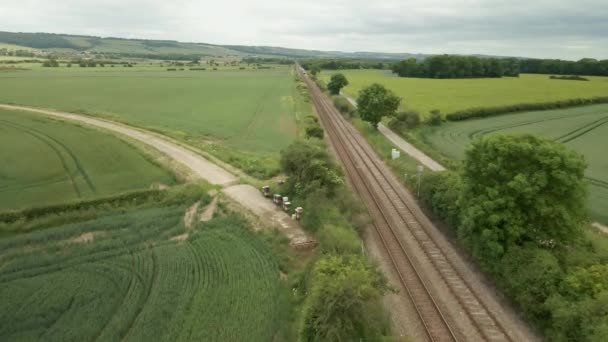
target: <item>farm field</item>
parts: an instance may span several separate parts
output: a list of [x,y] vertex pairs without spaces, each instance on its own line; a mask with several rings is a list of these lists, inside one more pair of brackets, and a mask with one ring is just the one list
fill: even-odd
[[171,205],[108,215],[94,220],[63,225],[0,239],[0,321],[0,341],[31,340],[68,341],[112,340],[151,341],[271,341],[281,329],[285,319],[284,287],[279,278],[279,271],[275,258],[263,242],[249,230],[246,222],[233,214],[221,212],[210,221],[192,227],[187,240],[170,239],[186,232],[182,218],[187,205]]
[[519,78],[505,77],[499,78],[465,79],[438,79],[406,78],[389,76],[390,71],[382,70],[323,70],[320,78],[327,83],[333,73],[342,72],[347,78],[350,84],[342,90],[350,96],[357,98],[359,90],[373,83],[379,83],[394,91],[397,95],[402,97],[405,108],[418,111],[425,117],[432,109],[439,109],[443,114],[476,107],[491,107],[521,103],[532,103],[579,98],[588,98],[608,95],[608,77],[589,77],[589,82],[575,81],[551,80],[548,75],[521,74]]
[[455,159],[461,159],[466,146],[473,138],[487,134],[530,133],[536,134],[550,138],[562,143],[584,155],[589,165],[586,175],[589,181],[590,199],[590,205],[595,219],[603,223],[608,223],[608,155],[606,151],[608,132],[608,105],[595,105],[568,109],[510,114],[484,119],[448,123],[438,128],[424,128],[421,132],[424,141],[448,157]]
[[66,122],[54,120],[33,114],[0,109],[0,157],[0,211],[12,209],[20,209],[33,206],[44,206],[69,201],[110,195],[131,190],[150,188],[154,183],[174,184],[175,180],[172,174],[147,159],[134,147],[112,135]]
[[214,141],[236,148],[263,154],[277,152],[290,143],[295,136],[296,130],[293,103],[294,83],[290,68],[285,67],[273,70],[217,71],[200,72],[196,71],[171,72],[158,68],[145,71],[122,68],[77,68],[73,67],[29,72],[3,73],[0,77],[0,102],[28,105],[95,114],[176,136],[186,136],[193,139]]
[[296,86],[291,67],[277,65],[275,69],[247,70],[168,71],[164,68],[148,66],[128,68],[120,67],[106,68],[40,68],[30,71],[0,73],[0,103],[11,103],[79,112],[100,116],[159,132],[202,149],[231,164],[257,177],[271,177],[278,169],[278,152],[292,142],[297,135],[297,115],[302,112],[295,97],[301,96]]

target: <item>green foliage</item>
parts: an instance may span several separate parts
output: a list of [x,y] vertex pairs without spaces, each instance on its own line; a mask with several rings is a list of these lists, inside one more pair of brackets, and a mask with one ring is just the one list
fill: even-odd
[[471,78],[494,77],[510,76],[515,77],[519,77],[519,61],[514,58],[483,58],[472,56],[442,55],[438,56],[432,56],[420,61],[414,58],[407,59],[393,65],[392,71],[402,77],[441,78],[441,79],[452,78]]
[[59,67],[59,63],[54,59],[50,59],[46,61],[41,65],[44,67]]
[[525,103],[503,106],[496,107],[476,108],[450,113],[446,115],[446,119],[450,121],[459,121],[478,118],[482,118],[506,114],[518,112],[535,111],[548,110],[598,104],[608,103],[608,97],[596,97],[594,98],[583,98],[563,100],[550,102],[534,103]]
[[329,194],[333,194],[338,187],[343,184],[343,180],[339,170],[333,162],[327,152],[322,142],[308,140],[306,141],[297,141],[293,143],[281,152],[281,164],[282,170],[286,173],[289,178],[287,184],[290,192],[304,197],[308,194],[317,189],[324,189]]
[[344,116],[349,117],[353,117],[356,112],[356,108],[345,98],[341,96],[332,96],[333,103],[334,105]]
[[553,75],[549,77],[550,79],[565,80],[588,81],[589,81],[589,79],[577,75],[573,75],[557,76]]
[[378,339],[386,329],[381,308],[381,297],[388,289],[386,281],[382,274],[369,265],[360,257],[346,257],[328,256],[318,261],[315,265],[312,275],[312,284],[309,289],[309,294],[305,304],[300,337],[300,341],[347,341],[363,339],[368,340]]
[[348,81],[344,75],[340,73],[331,76],[331,79],[327,86],[328,89],[332,95],[339,95],[342,88],[348,85]]
[[456,228],[459,224],[461,209],[458,202],[462,185],[459,176],[456,172],[447,171],[441,172],[433,172],[424,174],[420,189],[420,197],[425,204],[438,216],[451,227]]
[[355,69],[383,69],[387,68],[391,64],[384,61],[379,60],[367,59],[350,59],[311,59],[301,60],[300,63],[304,68],[308,70],[315,65],[324,70],[332,70]]
[[431,126],[437,126],[441,125],[443,120],[441,114],[439,110],[435,109],[431,111],[429,116],[427,120],[426,121],[427,124]]
[[314,78],[321,72],[321,68],[319,66],[315,65],[314,65],[310,67],[309,71],[310,73],[313,77]]
[[361,241],[355,230],[350,227],[337,226],[333,225],[325,225],[316,235],[324,252],[335,255],[345,255],[360,254],[362,249]]
[[419,113],[414,111],[404,111],[396,113],[394,117],[393,116],[389,122],[389,127],[394,130],[402,132],[402,131],[416,128],[420,123],[421,119]]
[[527,73],[554,74],[565,75],[587,75],[608,76],[608,60],[599,60],[588,58],[584,58],[578,61],[568,61],[556,59],[526,59],[520,61],[520,67],[522,72]]
[[511,248],[528,243],[546,247],[561,246],[572,241],[581,235],[581,227],[587,220],[585,171],[586,165],[583,157],[555,142],[530,135],[515,135],[511,136],[487,136],[475,140],[467,150],[462,172],[463,189],[459,201],[462,208],[461,225],[458,231],[459,237],[472,252],[476,259],[489,269],[499,261]]
[[382,117],[389,117],[394,115],[400,103],[400,98],[380,84],[375,83],[363,89],[359,92],[359,96],[357,100],[358,108],[359,113],[362,119],[371,123],[376,128]]
[[313,115],[312,115],[307,116],[305,131],[305,135],[307,139],[313,138],[322,139],[323,139],[324,135],[324,131],[320,124],[318,119],[317,117]]

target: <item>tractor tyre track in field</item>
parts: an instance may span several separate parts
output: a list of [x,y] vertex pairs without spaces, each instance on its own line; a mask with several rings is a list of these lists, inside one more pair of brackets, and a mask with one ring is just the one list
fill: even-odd
[[1,121],[4,125],[9,126],[28,134],[42,142],[54,151],[60,161],[65,172],[69,179],[75,193],[78,198],[82,198],[82,195],[79,189],[75,179],[63,155],[60,150],[45,138],[45,137],[33,132],[28,129],[12,123],[4,121]]
[[25,130],[26,129],[39,134],[51,140],[61,147],[65,152],[69,155],[81,176],[83,177],[89,188],[93,194],[97,194],[97,190],[95,186],[87,173],[81,163],[79,159],[70,148],[61,141],[48,134],[36,129],[13,123],[13,125],[21,127]]
[[572,135],[568,137],[561,141],[560,142],[565,144],[578,138],[592,131],[597,128],[602,126],[607,123],[608,123],[608,117],[605,117],[585,126],[578,129],[576,133],[573,130],[574,135]]

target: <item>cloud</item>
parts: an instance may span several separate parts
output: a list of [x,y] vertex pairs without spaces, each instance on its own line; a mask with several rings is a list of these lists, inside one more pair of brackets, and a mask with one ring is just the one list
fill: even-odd
[[252,1],[245,0],[219,1],[176,0],[171,2],[159,0],[106,0],[102,2],[71,0],[44,1],[40,0],[25,0],[3,4],[0,13],[0,30],[15,31],[37,31],[176,40],[225,44],[266,45],[329,50],[440,53],[481,53],[485,54],[576,59],[584,57],[608,58],[608,3],[603,0],[583,0],[575,2],[566,2],[522,0],[501,1],[493,0],[430,0],[422,1],[400,0],[365,1],[359,0],[312,0],[301,2],[278,0]]

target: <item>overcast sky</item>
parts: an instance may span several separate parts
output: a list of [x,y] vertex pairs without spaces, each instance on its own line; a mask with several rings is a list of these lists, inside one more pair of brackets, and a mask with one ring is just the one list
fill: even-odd
[[513,0],[509,1],[481,0],[307,0],[301,1],[279,0],[105,0],[0,0],[0,30],[8,31],[68,33],[133,38],[164,39],[222,44],[264,45],[323,50],[434,53],[482,54],[572,59],[587,57],[608,59],[608,0]]

